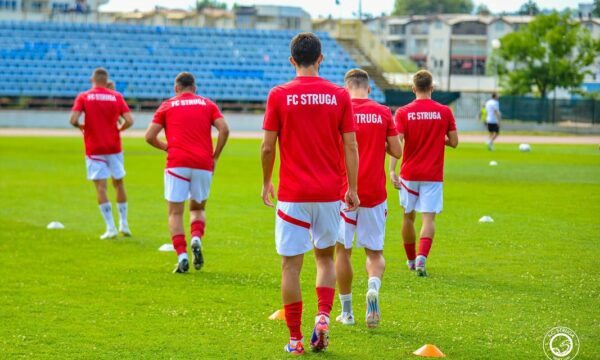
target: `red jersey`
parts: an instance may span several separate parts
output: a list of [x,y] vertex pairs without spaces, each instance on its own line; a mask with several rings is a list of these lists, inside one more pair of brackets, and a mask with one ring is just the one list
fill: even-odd
[[212,171],[214,167],[211,128],[215,121],[223,116],[217,105],[208,99],[191,93],[183,93],[163,102],[154,115],[153,122],[160,125],[164,128],[167,141],[167,168],[182,167]]
[[[385,162],[387,137],[399,135],[389,108],[369,99],[352,99],[352,106],[357,129],[356,135],[359,153],[358,192],[361,207],[374,207],[387,199],[386,186]],[[342,158],[343,190],[342,199],[347,189],[347,181],[345,167]]]
[[349,94],[345,89],[319,77],[305,77],[299,76],[290,82],[273,88],[269,94],[263,126],[263,130],[278,131],[280,158],[280,180],[278,194],[279,200],[290,202],[327,202],[338,201],[342,176],[339,168],[341,159],[340,148],[342,133],[354,132],[356,127],[352,114],[352,108]]
[[83,125],[83,130],[86,155],[103,155],[120,153],[122,151],[120,133],[117,126],[119,117],[130,110],[120,93],[106,88],[99,87],[95,87],[85,92],[81,93],[76,97],[72,110],[85,113]]
[[404,148],[400,175],[402,179],[413,181],[432,181],[439,182],[443,181],[443,175],[445,144],[446,136],[448,132],[456,130],[456,123],[450,108],[429,99],[416,100],[401,108],[396,113],[395,120],[400,134],[404,134]]

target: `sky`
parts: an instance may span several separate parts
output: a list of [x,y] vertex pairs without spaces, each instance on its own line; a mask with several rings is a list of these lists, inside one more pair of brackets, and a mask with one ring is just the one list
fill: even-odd
[[[310,13],[312,17],[326,16],[331,15],[335,17],[342,16],[346,18],[354,17],[357,12],[359,0],[340,0],[341,5],[336,5],[334,0],[224,0],[231,7],[234,2],[240,5],[248,5],[259,4],[300,6]],[[104,11],[132,11],[136,9],[143,11],[151,10],[157,5],[172,8],[181,8],[186,9],[194,5],[196,0],[109,0],[109,3],[100,8]],[[496,13],[504,11],[515,11],[527,0],[490,0],[482,1],[474,0],[475,5],[485,3],[491,11]],[[389,14],[393,8],[394,0],[362,0],[363,13],[369,13],[376,16],[384,12]],[[579,2],[593,2],[593,0],[538,0],[537,3],[540,8],[555,8],[561,10],[568,6],[575,8]]]

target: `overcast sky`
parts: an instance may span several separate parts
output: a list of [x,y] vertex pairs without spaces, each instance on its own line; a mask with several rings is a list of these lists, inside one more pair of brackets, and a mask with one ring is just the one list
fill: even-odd
[[[335,18],[341,15],[345,17],[352,17],[357,12],[359,0],[340,0],[341,5],[336,5],[334,0],[224,0],[231,7],[234,2],[241,5],[264,4],[290,5],[302,7],[310,13],[313,17],[333,15]],[[174,8],[181,8],[186,9],[195,4],[195,0],[110,0],[108,4],[104,5],[101,9],[105,11],[131,11],[136,9],[143,10],[152,10],[156,5]],[[474,4],[484,3],[494,12],[511,11],[515,11],[527,0],[488,0],[484,1],[474,0]],[[370,13],[374,15],[379,15],[384,12],[389,14],[393,8],[394,0],[363,0],[363,13]],[[579,2],[594,2],[590,0],[538,0],[537,3],[541,8],[555,8],[561,10],[568,6],[575,8]]]

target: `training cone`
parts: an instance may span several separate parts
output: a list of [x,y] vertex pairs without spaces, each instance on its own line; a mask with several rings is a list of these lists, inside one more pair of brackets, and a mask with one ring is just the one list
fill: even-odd
[[285,320],[285,310],[283,309],[281,309],[276,311],[271,315],[269,317],[270,320]]
[[413,354],[418,356],[425,357],[430,357],[435,358],[444,357],[446,356],[439,348],[434,345],[430,344],[426,344],[417,350],[413,352]]

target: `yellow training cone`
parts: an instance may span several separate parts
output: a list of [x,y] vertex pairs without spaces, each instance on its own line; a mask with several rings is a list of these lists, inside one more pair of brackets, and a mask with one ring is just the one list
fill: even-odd
[[430,344],[426,344],[414,352],[412,353],[415,355],[423,357],[432,357],[437,358],[446,356],[441,350],[434,345]]
[[283,309],[275,311],[271,316],[270,314],[269,319],[271,320],[285,320],[285,310]]

